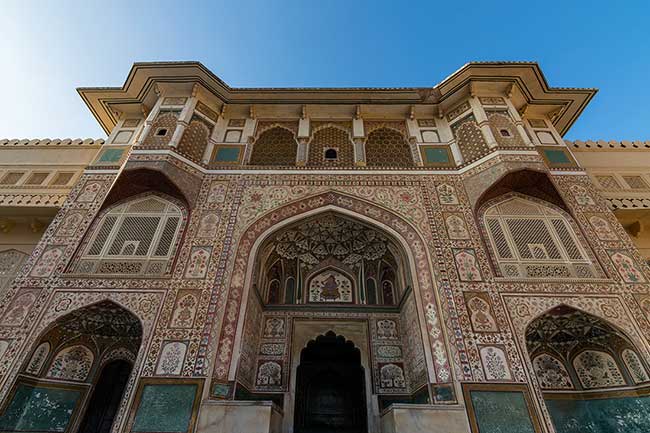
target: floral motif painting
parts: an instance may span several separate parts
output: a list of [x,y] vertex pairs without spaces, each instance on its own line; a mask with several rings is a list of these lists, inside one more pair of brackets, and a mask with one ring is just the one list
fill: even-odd
[[485,375],[487,380],[494,380],[501,381],[506,380],[511,380],[512,378],[505,353],[502,348],[494,346],[485,346],[480,349],[480,356],[484,367]]
[[171,326],[173,328],[191,328],[193,324],[199,302],[195,294],[187,291],[179,291],[179,292],[172,317]]
[[619,239],[609,223],[604,218],[594,215],[588,218],[591,225],[596,233],[597,237],[601,240],[610,241]]
[[82,345],[77,345],[65,348],[58,353],[54,358],[45,377],[52,379],[57,379],[75,381],[85,381],[89,374],[93,364],[94,359],[94,355],[90,349]]
[[38,290],[26,289],[19,292],[12,301],[3,318],[1,324],[9,326],[16,326],[21,325],[36,300]]
[[211,247],[193,247],[190,255],[185,273],[186,278],[191,278],[195,279],[204,278],[207,272],[210,260],[212,249]]
[[385,319],[383,320],[377,320],[377,338],[381,340],[386,339],[394,339],[398,338],[397,326],[395,320]]
[[38,375],[47,359],[50,349],[50,344],[47,342],[43,342],[36,348],[30,360],[26,369],[26,372],[33,375]]
[[47,277],[51,276],[65,251],[65,247],[61,246],[53,246],[47,248],[41,256],[31,272],[31,276],[36,277]]
[[625,253],[618,251],[614,252],[610,252],[610,256],[617,270],[624,282],[631,283],[640,283],[645,282],[645,278],[633,259]]
[[100,182],[96,182],[90,181],[92,182],[87,182],[80,193],[77,198],[77,202],[87,203],[88,202],[92,202],[95,200],[101,189],[102,185]]
[[459,203],[458,198],[456,194],[455,188],[448,184],[444,183],[437,186],[436,188],[438,195],[439,200],[441,204],[446,205],[455,205]]
[[545,389],[573,389],[574,387],[569,374],[562,362],[553,356],[545,353],[537,356],[533,361],[533,365],[536,375],[541,387]]
[[475,332],[498,332],[498,329],[487,294],[479,293],[465,292],[466,302],[472,325]]
[[591,350],[585,350],[575,357],[573,364],[582,386],[586,389],[600,388],[625,385],[625,381],[619,368],[612,356],[604,352]]
[[168,342],[163,346],[156,372],[157,375],[180,375],[187,350],[187,345],[185,342],[177,341]]
[[220,218],[218,213],[214,212],[206,212],[201,218],[199,226],[197,232],[197,237],[202,238],[211,238],[215,236],[219,226]]
[[448,234],[450,239],[468,239],[470,236],[465,222],[463,218],[458,214],[450,214],[445,217],[445,222],[447,229]]
[[477,261],[475,253],[473,249],[453,249],[455,261],[459,276],[461,281],[482,281],[481,273]]
[[272,317],[273,318],[267,318],[265,324],[264,329],[263,336],[267,338],[275,338],[284,337],[285,331],[285,323],[284,319]]

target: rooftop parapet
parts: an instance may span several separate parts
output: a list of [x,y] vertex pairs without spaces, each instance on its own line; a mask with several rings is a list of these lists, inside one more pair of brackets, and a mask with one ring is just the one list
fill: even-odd
[[650,149],[650,141],[629,141],[625,140],[619,141],[612,140],[612,141],[599,140],[595,141],[591,140],[584,141],[578,140],[573,141],[565,140],[566,145],[574,149],[581,150],[590,150],[613,149]]
[[62,139],[52,139],[46,138],[44,139],[0,139],[0,146],[6,147],[13,146],[17,147],[26,146],[100,146],[104,144],[105,140],[103,139],[90,139],[92,138],[82,139],[79,138],[75,139],[66,138]]

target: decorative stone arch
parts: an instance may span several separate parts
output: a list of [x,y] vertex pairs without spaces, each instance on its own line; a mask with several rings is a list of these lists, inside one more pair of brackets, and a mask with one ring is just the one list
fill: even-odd
[[[252,165],[295,165],[298,152],[298,143],[296,139],[296,131],[290,127],[282,123],[277,122],[273,122],[260,127],[256,132],[254,140],[250,143],[244,160],[246,164]],[[284,159],[282,160],[283,164],[279,164],[278,161],[271,158],[267,160],[268,156],[255,153],[260,152],[259,145],[260,140],[268,134],[275,130],[280,130],[291,135],[290,147],[286,146],[281,150],[285,153],[289,152],[290,153],[282,156]],[[292,159],[289,154],[294,155]],[[292,164],[288,163],[292,161]]]
[[[253,271],[249,263],[253,263],[259,247],[270,234],[283,227],[301,219],[324,212],[337,212],[350,217],[360,219],[390,234],[404,250],[407,258],[410,274],[413,278],[415,298],[422,337],[428,335],[429,345],[423,345],[427,369],[432,382],[449,383],[453,381],[451,368],[445,340],[445,332],[443,328],[433,274],[432,263],[423,236],[406,220],[392,212],[360,198],[332,191],[307,197],[283,205],[268,212],[260,217],[243,231],[234,259],[227,299],[224,306],[225,312],[221,320],[215,354],[218,361],[212,373],[213,381],[217,383],[224,383],[235,378],[241,348],[244,322],[243,318],[247,306]],[[437,354],[435,359],[431,356],[434,349]]]
[[317,269],[313,269],[305,278],[306,286],[305,297],[306,295],[306,300],[305,304],[310,304],[309,293],[309,287],[313,279],[326,272],[329,270],[339,273],[349,280],[351,284],[352,292],[352,297],[353,301],[350,303],[354,303],[358,299],[359,293],[358,295],[359,289],[356,279],[349,272],[345,267],[340,267],[332,264],[328,264]]
[[613,295],[609,296],[603,295],[594,296],[590,295],[575,296],[570,294],[565,295],[532,296],[510,294],[502,295],[512,326],[514,341],[518,348],[529,383],[536,397],[534,403],[550,422],[550,415],[545,405],[541,404],[543,400],[542,390],[537,380],[531,358],[527,350],[526,337],[526,330],[533,321],[553,309],[560,306],[567,306],[602,320],[627,337],[633,345],[638,355],[646,359],[650,359],[650,345],[647,338],[643,336],[636,322],[620,297]]
[[[419,157],[417,153],[416,145],[410,141],[407,135],[406,130],[393,125],[387,122],[365,129],[366,137],[363,143],[363,153],[365,157],[366,166],[379,166],[388,167],[386,166],[410,167],[415,166],[417,161],[419,161]],[[382,153],[380,152],[369,151],[369,142],[372,136],[382,132],[387,131],[393,134],[397,134],[401,137],[402,143],[397,146],[393,146],[396,153],[394,153],[389,156],[382,158],[376,157]],[[399,155],[399,158],[396,165],[392,164],[384,163],[384,161],[392,160]],[[403,145],[405,149],[399,149]]]
[[[322,165],[321,160],[315,160],[318,151],[313,146],[315,145],[314,141],[318,133],[329,129],[333,129],[344,133],[347,137],[346,149],[339,148],[337,151],[340,161],[334,162],[331,164],[338,165],[346,165],[347,162],[350,165],[354,165],[355,161],[355,148],[353,139],[351,129],[345,127],[339,123],[332,122],[328,122],[319,125],[313,128],[310,135],[306,150],[307,156],[306,165]],[[341,155],[347,155],[348,158],[341,159]],[[349,158],[349,162],[345,160]]]
[[156,167],[147,166],[127,169],[123,171],[115,181],[101,206],[101,211],[125,200],[146,193],[160,193],[166,196],[172,197],[183,204],[188,210],[192,208],[197,196],[201,182],[200,178],[195,182],[194,176],[163,161]]
[[[12,350],[13,356],[20,355],[6,363],[7,369],[0,372],[4,379],[0,393],[0,401],[4,399],[15,382],[21,367],[27,362],[33,351],[27,349],[38,344],[41,338],[65,316],[75,311],[104,302],[111,302],[132,315],[139,321],[141,328],[141,338],[140,349],[133,363],[133,368],[123,395],[121,404],[114,421],[114,428],[122,428],[127,420],[127,409],[131,404],[135,395],[135,385],[138,377],[141,376],[145,358],[148,356],[150,340],[154,330],[155,320],[162,305],[164,294],[151,292],[143,293],[112,291],[97,291],[87,290],[82,293],[65,290],[56,290],[50,297],[35,325],[16,350]],[[51,347],[50,352],[50,358],[56,349]],[[47,365],[42,367],[42,372],[46,371]]]
[[479,209],[483,208],[487,202],[504,195],[514,192],[526,196],[534,197],[554,205],[564,210],[566,213],[571,214],[566,202],[555,185],[546,172],[530,168],[509,171],[504,173],[493,182],[482,185],[482,188],[474,205],[474,210],[477,214]]

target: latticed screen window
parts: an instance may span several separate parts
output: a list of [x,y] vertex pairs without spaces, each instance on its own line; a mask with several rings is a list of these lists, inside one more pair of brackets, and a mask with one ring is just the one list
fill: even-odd
[[175,243],[180,231],[183,218],[181,209],[175,204],[156,196],[149,196],[127,202],[112,209],[102,216],[76,268],[76,272],[81,273],[158,275],[166,273],[170,261],[173,257]]
[[485,224],[498,264],[503,276],[511,278],[592,278],[595,274],[592,264],[584,250],[565,215],[552,208],[524,198],[514,197],[488,208],[484,214]]

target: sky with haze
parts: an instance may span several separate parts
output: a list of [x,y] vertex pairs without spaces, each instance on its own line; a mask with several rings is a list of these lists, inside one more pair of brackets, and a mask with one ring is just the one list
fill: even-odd
[[253,1],[69,1],[0,0],[0,84],[3,102],[0,106],[0,138],[99,138],[105,135],[74,89],[78,87],[122,85],[134,61],[199,60],[232,87],[261,87],[434,86],[468,61],[538,61],[551,87],[597,87],[600,91],[565,137],[569,139],[650,140],[650,0],[538,1],[355,1],[351,0]]

